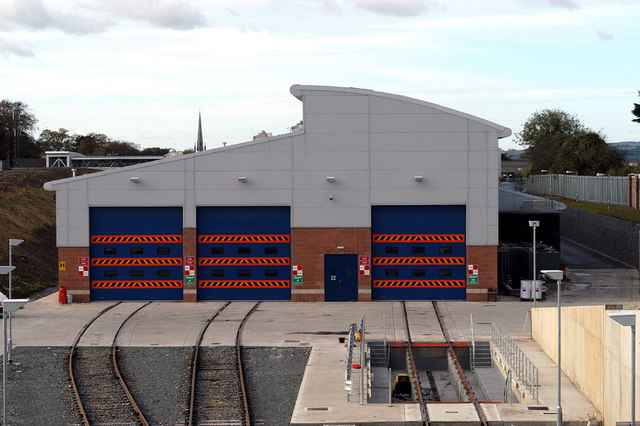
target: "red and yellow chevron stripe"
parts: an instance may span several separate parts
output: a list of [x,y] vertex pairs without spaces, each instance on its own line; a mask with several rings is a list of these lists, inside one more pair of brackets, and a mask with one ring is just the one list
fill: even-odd
[[220,281],[204,280],[199,282],[199,288],[287,288],[291,285],[289,281],[270,280],[258,280],[236,281],[231,280],[225,281]]
[[93,266],[163,266],[182,265],[182,258],[95,258],[90,261]]
[[91,243],[182,243],[182,235],[93,235],[91,238]]
[[461,288],[465,287],[465,280],[374,280],[373,287],[380,288],[395,288],[399,287],[410,288]]
[[286,243],[290,242],[290,235],[199,235],[199,243]]
[[285,257],[275,258],[277,257],[271,258],[266,257],[264,258],[224,258],[199,258],[199,265],[205,265],[203,266],[212,265],[290,265],[290,259]]
[[92,281],[92,288],[139,288],[180,288],[183,286],[183,282],[180,280],[170,280],[166,281]]
[[390,242],[406,242],[404,243],[415,242],[431,243],[438,242],[465,242],[465,234],[377,234],[373,236],[373,243]]
[[464,265],[465,261],[464,257],[376,257],[372,260],[374,265]]

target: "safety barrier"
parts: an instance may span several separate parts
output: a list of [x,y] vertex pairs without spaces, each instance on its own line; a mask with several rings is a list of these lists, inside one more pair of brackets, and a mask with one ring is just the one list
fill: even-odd
[[517,377],[518,381],[527,391],[533,400],[538,401],[538,370],[533,363],[519,347],[513,338],[511,338],[505,330],[494,320],[492,320],[492,335],[491,339],[493,346],[505,360],[509,367],[511,373]]

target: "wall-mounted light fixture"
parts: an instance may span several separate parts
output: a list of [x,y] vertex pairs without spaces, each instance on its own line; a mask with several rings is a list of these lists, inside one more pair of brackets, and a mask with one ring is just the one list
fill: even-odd
[[340,250],[344,250],[344,246],[337,246],[337,249]]
[[136,176],[132,176],[130,179],[130,182],[136,184],[140,182],[140,178]]
[[414,181],[417,182],[422,182],[423,180],[423,176],[419,175],[415,175],[417,176],[414,176]]
[[242,183],[246,183],[247,181],[247,177],[245,176],[239,176],[238,179],[238,181]]
[[327,176],[326,179],[326,181],[331,183],[335,182],[335,176]]

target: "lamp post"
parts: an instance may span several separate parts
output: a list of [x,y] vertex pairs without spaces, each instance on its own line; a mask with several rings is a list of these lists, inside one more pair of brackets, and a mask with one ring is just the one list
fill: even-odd
[[636,314],[630,312],[628,313],[623,312],[619,313],[608,313],[607,315],[612,319],[623,326],[631,326],[631,364],[632,368],[631,381],[631,420],[630,422],[631,426],[635,426],[635,377],[636,379],[635,366],[636,351],[635,349],[636,331],[635,327],[636,323]]
[[[7,411],[6,407],[7,395],[6,391],[7,375],[6,369],[7,351],[6,320],[6,313],[15,311],[27,303],[28,299],[9,299],[0,292],[0,299],[2,307],[3,325],[3,424],[7,425]],[[7,274],[15,268],[14,266],[0,266],[0,274],[2,275]]]
[[535,309],[536,305],[536,279],[537,274],[536,255],[536,228],[540,226],[540,222],[535,220],[529,220],[529,226],[533,228],[533,243],[532,247],[533,251],[533,272],[532,276],[533,276],[532,280],[533,306]]
[[[8,355],[8,360],[10,364],[12,361],[12,317],[10,311],[9,316],[9,331],[8,346],[9,350]],[[20,245],[24,240],[20,239],[9,239],[9,266],[12,266],[12,247]],[[9,299],[12,299],[12,274],[10,269],[9,274]]]
[[557,426],[562,426],[562,416],[561,393],[561,377],[562,373],[561,368],[561,281],[563,277],[563,271],[559,270],[543,270],[540,272],[551,279],[556,280],[557,284],[557,299],[558,321],[558,357],[557,380],[558,384],[557,409]]

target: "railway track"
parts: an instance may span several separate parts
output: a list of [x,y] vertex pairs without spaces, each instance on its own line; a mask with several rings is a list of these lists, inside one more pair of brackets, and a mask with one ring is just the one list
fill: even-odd
[[84,425],[98,424],[149,425],[129,390],[119,368],[118,352],[116,344],[118,336],[125,323],[140,310],[152,302],[148,302],[129,314],[120,325],[114,336],[111,347],[111,353],[101,348],[78,348],[79,341],[93,323],[104,314],[120,304],[116,303],[105,308],[84,325],[75,338],[70,351],[68,367],[76,404]]
[[409,370],[411,381],[414,387],[414,392],[418,400],[422,419],[425,424],[430,424],[428,414],[422,395],[418,372],[415,365],[412,347],[412,342],[406,306],[406,302],[402,301],[403,314],[407,336],[407,353],[409,360]]
[[241,343],[241,338],[243,327],[247,320],[259,305],[258,301],[246,315],[238,326],[234,347],[201,348],[202,339],[206,331],[215,318],[225,309],[229,306],[230,302],[226,302],[209,320],[203,327],[195,344],[192,358],[190,392],[188,418],[188,425],[251,425],[248,401],[242,364]]
[[448,351],[453,361],[459,376],[461,379],[466,392],[477,413],[482,425],[487,426],[487,420],[483,410],[475,396],[474,392],[469,384],[456,356],[452,346],[452,343],[442,321],[439,310],[438,305],[436,301],[432,301],[433,307],[441,330],[448,348]]

